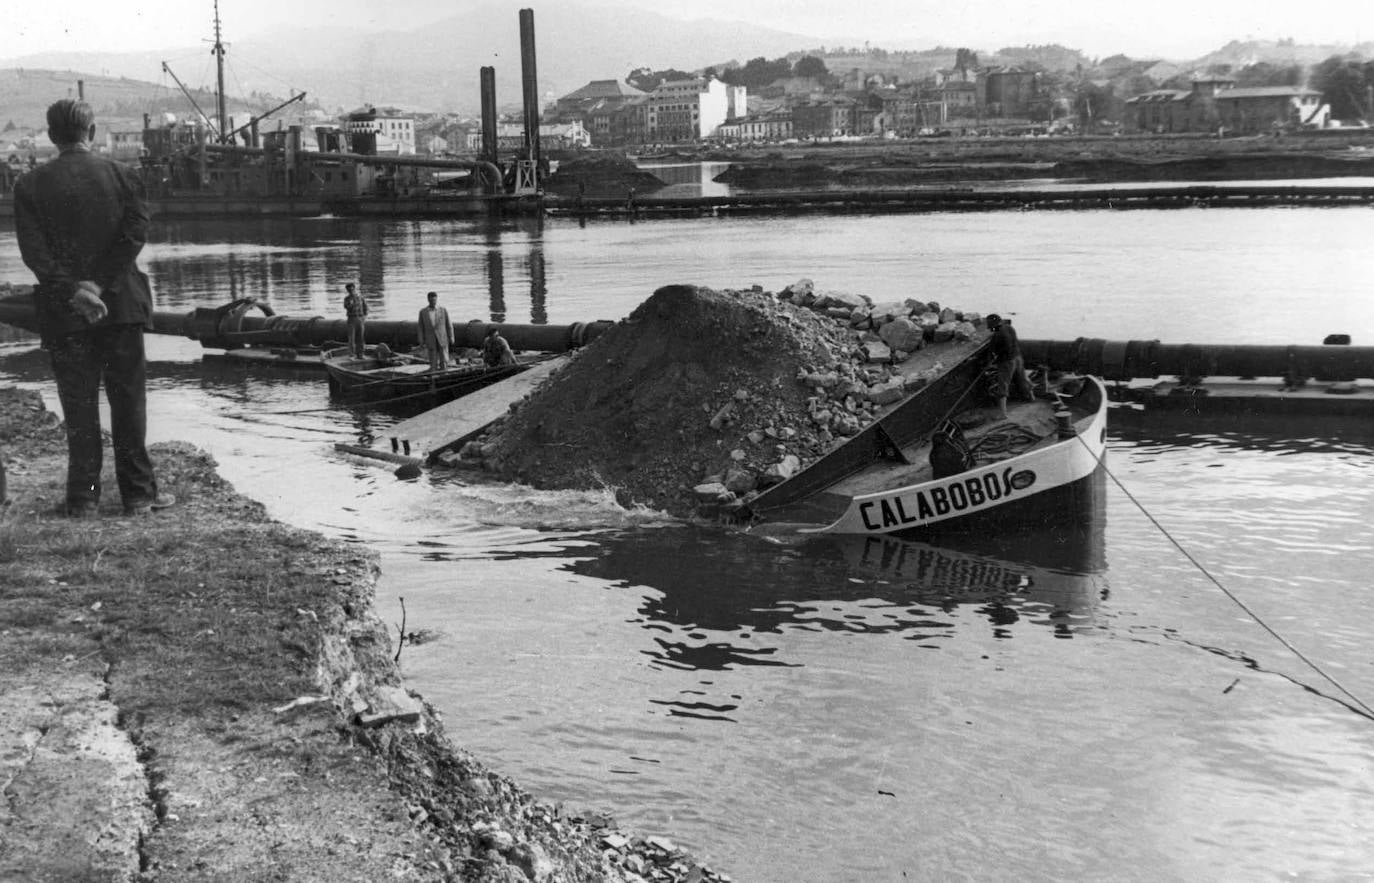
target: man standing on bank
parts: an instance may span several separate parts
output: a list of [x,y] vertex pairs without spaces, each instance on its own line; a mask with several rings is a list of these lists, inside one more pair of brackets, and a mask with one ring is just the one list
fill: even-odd
[[428,351],[430,370],[436,370],[447,366],[447,355],[452,343],[452,331],[450,321],[445,308],[437,305],[438,297],[437,292],[431,291],[427,293],[428,306],[420,311],[418,319],[419,342]]
[[1002,419],[1008,419],[1007,404],[1009,393],[1014,391],[1017,399],[1021,401],[1032,401],[1034,397],[1033,389],[1025,370],[1018,337],[1009,320],[1005,320],[997,314],[991,314],[986,317],[986,325],[992,333],[991,350],[995,360],[998,373],[997,403]]
[[343,300],[343,306],[347,319],[348,341],[350,352],[353,356],[360,358],[365,355],[365,339],[364,334],[365,320],[368,313],[368,307],[364,299],[356,293],[356,285],[350,282],[345,285],[346,294]]
[[139,178],[132,169],[90,152],[95,130],[94,113],[85,101],[62,99],[47,108],[48,137],[59,148],[59,156],[22,177],[15,187],[16,232],[22,258],[38,279],[34,295],[43,346],[49,350],[67,429],[69,456],[65,512],[80,519],[98,517],[101,492],[102,444],[98,399],[102,380],[110,407],[116,479],[126,514],[141,515],[175,504],[173,496],[159,492],[146,444],[146,368],[143,333],[151,325],[152,299],[147,276],[135,264],[145,242],[150,218]]

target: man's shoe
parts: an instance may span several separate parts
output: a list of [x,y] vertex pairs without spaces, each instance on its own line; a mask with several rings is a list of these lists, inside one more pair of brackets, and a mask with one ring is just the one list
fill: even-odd
[[152,513],[175,505],[176,499],[173,495],[166,493],[159,493],[153,498],[138,501],[134,503],[125,505],[124,509],[125,515],[136,516],[148,515]]
[[96,519],[99,518],[99,507],[97,501],[79,501],[66,503],[64,511],[66,516],[73,519],[84,520]]

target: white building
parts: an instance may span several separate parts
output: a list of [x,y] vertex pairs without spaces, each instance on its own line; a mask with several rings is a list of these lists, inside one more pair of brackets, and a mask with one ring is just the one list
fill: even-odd
[[356,143],[354,136],[375,135],[375,149],[378,154],[415,155],[416,151],[415,128],[414,119],[403,114],[395,107],[379,108],[370,107],[350,113],[344,124],[344,130],[348,133],[351,143]]
[[660,143],[688,142],[716,136],[718,128],[728,120],[746,116],[747,89],[743,86],[730,86],[712,77],[661,82],[647,97],[645,140]]
[[[543,124],[539,125],[540,151],[578,148],[586,148],[591,146],[591,137],[580,119],[567,123]],[[498,124],[496,133],[498,150],[523,150],[525,142],[525,130],[523,124]],[[468,133],[467,144],[469,150],[480,150],[482,143],[482,135],[480,131]]]

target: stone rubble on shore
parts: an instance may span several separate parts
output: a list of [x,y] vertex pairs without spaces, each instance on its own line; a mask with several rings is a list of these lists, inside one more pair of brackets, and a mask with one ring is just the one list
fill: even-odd
[[[683,284],[660,288],[628,317],[593,342],[478,439],[441,459],[450,466],[484,468],[498,477],[544,488],[614,488],[623,505],[641,504],[683,517],[735,513],[768,486],[782,482],[873,422],[881,409],[924,385],[944,367],[938,360],[942,344],[976,338],[983,317],[916,298],[877,304],[864,295],[817,291],[812,280],[802,279],[774,295],[759,288],[719,291]],[[924,358],[918,371],[904,366],[918,351]]]

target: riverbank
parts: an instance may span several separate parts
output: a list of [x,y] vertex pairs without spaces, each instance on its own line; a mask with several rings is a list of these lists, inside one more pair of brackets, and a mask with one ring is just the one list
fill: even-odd
[[1157,135],[1016,137],[1004,135],[955,135],[895,140],[822,140],[760,145],[686,146],[655,155],[654,162],[722,162],[730,166],[714,180],[748,190],[831,188],[910,187],[956,183],[1052,179],[1090,183],[1157,181],[1263,180],[1374,175],[1374,130],[1348,129],[1219,138],[1203,134]]
[[378,564],[369,551],[277,523],[218,476],[211,456],[176,442],[153,448],[161,485],[181,501],[173,511],[145,518],[123,517],[109,471],[99,520],[60,518],[66,441],[59,421],[34,394],[0,388],[0,444],[10,499],[0,518],[0,694],[8,713],[0,723],[0,879],[169,881],[190,879],[377,880],[721,880],[663,838],[638,838],[615,830],[610,818],[577,816],[540,801],[449,742],[434,711],[405,690],[391,635],[371,608]]
[[791,146],[771,151],[752,148],[710,157],[731,165],[714,180],[749,189],[792,188],[825,185],[843,187],[890,187],[928,184],[1046,179],[1092,183],[1156,181],[1234,181],[1366,176],[1374,175],[1374,137],[1367,129],[1349,134],[1306,134],[1233,138],[1139,136],[1107,138],[937,138],[898,142],[824,143]]

